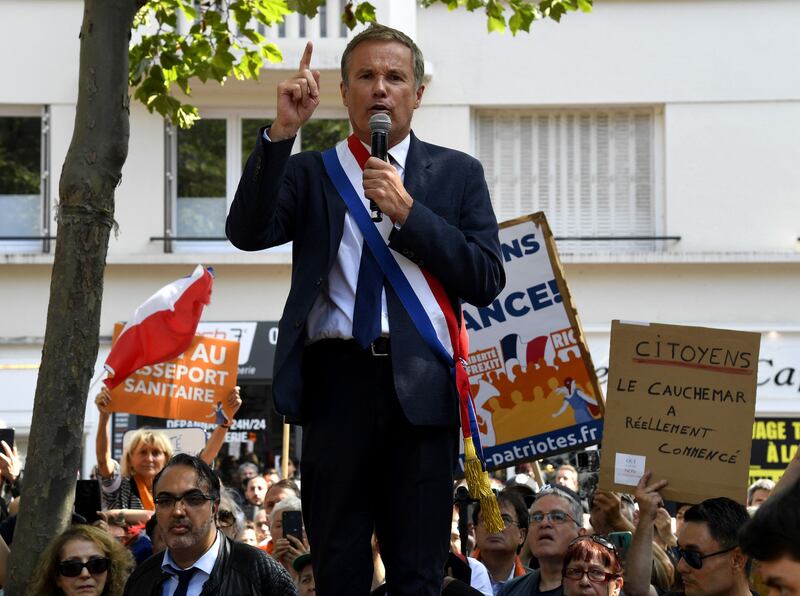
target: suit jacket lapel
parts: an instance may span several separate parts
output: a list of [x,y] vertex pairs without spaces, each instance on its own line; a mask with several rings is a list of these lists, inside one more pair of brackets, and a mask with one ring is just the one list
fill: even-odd
[[431,175],[432,161],[428,152],[423,143],[412,132],[409,152],[407,157],[404,181],[404,185],[413,200],[426,204],[427,192],[430,187],[429,182]]

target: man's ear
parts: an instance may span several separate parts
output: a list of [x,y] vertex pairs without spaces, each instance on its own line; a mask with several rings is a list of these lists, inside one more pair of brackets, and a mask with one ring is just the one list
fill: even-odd
[[417,88],[416,93],[416,100],[414,105],[414,109],[418,108],[420,106],[422,97],[425,90],[425,85],[421,85]]
[[746,567],[748,561],[748,557],[743,553],[739,547],[736,547],[732,552],[732,565],[734,569],[739,570],[744,570]]
[[345,107],[349,106],[348,105],[347,98],[347,86],[345,82],[341,80],[340,85],[340,93],[342,98],[342,102]]

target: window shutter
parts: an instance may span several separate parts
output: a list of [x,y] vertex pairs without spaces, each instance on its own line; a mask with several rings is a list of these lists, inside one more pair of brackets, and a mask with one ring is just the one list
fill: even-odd
[[[652,110],[642,109],[614,110],[570,110],[554,111],[532,110],[480,110],[477,115],[477,154],[483,165],[496,214],[500,221],[543,210],[554,232],[557,236],[652,236],[655,232],[654,209],[654,116]],[[603,242],[601,247],[610,249],[644,247],[640,243]],[[586,248],[585,243],[571,244],[570,249]],[[593,250],[601,248],[600,242],[591,244]]]

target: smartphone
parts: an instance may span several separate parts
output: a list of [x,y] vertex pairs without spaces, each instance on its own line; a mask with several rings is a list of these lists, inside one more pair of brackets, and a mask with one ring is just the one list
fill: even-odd
[[75,513],[85,518],[90,525],[99,519],[97,512],[101,510],[101,489],[99,481],[90,479],[88,480],[78,480],[76,484],[75,503]]
[[0,441],[5,441],[12,450],[14,445],[15,430],[12,428],[0,428]]
[[282,515],[283,533],[284,537],[293,536],[302,541],[303,537],[303,528],[302,511],[284,511]]
[[625,561],[627,553],[632,541],[632,533],[628,531],[624,531],[622,532],[612,532],[608,534],[608,539],[616,548],[621,558]]

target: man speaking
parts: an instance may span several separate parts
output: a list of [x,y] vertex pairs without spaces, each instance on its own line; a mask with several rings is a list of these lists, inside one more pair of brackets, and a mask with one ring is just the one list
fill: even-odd
[[[411,119],[423,96],[423,55],[411,39],[397,30],[374,24],[351,40],[342,55],[340,91],[354,134],[327,152],[306,152],[290,157],[293,138],[319,105],[319,73],[311,70],[312,44],[307,45],[297,72],[277,87],[277,117],[270,128],[263,129],[247,162],[226,223],[227,237],[241,250],[258,250],[292,241],[293,267],[291,287],[280,323],[274,370],[273,393],[278,412],[303,425],[302,472],[302,504],[311,547],[316,585],[323,596],[369,594],[372,575],[371,533],[376,530],[390,595],[439,595],[447,553],[452,511],[452,475],[458,453],[459,406],[452,369],[453,356],[457,357],[461,299],[477,306],[490,304],[505,284],[496,222],[480,162],[460,152],[424,143],[411,132]],[[388,162],[371,156],[370,118],[376,114],[389,115]],[[382,214],[379,222],[370,217],[370,200]]]

